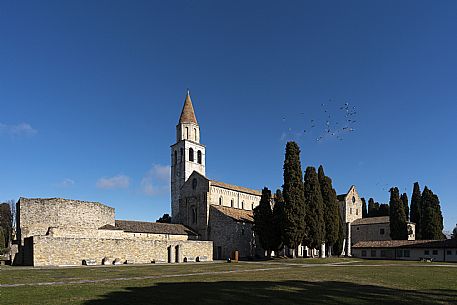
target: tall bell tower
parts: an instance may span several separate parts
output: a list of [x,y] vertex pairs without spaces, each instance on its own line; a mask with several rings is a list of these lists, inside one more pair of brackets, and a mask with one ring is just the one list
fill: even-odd
[[205,176],[205,146],[200,143],[200,129],[194,111],[193,105],[191,99],[189,90],[188,90],[180,117],[176,129],[176,143],[171,146],[171,213],[173,223],[179,222],[179,204],[181,188],[191,174],[195,171]]

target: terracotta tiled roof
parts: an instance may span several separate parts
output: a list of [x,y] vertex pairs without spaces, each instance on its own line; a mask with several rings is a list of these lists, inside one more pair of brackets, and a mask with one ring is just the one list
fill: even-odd
[[352,248],[400,248],[398,247],[405,248],[456,248],[457,246],[457,240],[387,240],[383,241],[360,241],[355,244]]
[[390,216],[381,216],[379,217],[373,217],[361,218],[353,221],[351,225],[364,225],[371,224],[388,223],[390,222],[389,217]]
[[174,224],[151,222],[134,221],[120,220],[115,220],[115,227],[109,225],[105,225],[99,229],[116,230],[124,230],[125,232],[138,233],[164,234],[181,235],[199,235],[189,228],[181,224]]
[[179,121],[179,123],[191,123],[198,124],[196,118],[193,107],[189,92],[188,92],[186,96],[185,102],[183,107]]
[[261,192],[260,191],[247,188],[239,186],[228,184],[223,182],[219,182],[214,180],[210,180],[212,186],[215,186],[231,190],[242,192],[254,195],[261,196]]
[[253,217],[253,212],[251,211],[240,209],[221,206],[216,205],[212,205],[211,208],[213,208],[236,221],[243,222],[251,222],[251,224],[254,220]]

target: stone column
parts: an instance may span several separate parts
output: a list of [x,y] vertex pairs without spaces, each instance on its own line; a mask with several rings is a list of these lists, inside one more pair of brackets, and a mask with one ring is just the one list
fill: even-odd
[[326,252],[325,254],[326,248],[326,244],[324,243],[323,242],[320,246],[320,258],[325,258],[326,256]]
[[175,256],[175,261],[176,263],[180,263],[182,261],[181,256],[181,249],[180,245],[176,245],[175,250],[176,251]]
[[351,224],[349,221],[347,224],[347,233],[346,246],[346,250],[345,252],[346,256],[352,256],[351,251]]

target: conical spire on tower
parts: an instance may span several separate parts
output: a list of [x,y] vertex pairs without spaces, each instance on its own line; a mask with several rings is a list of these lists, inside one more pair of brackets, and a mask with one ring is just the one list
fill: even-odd
[[190,93],[189,89],[188,88],[185,101],[180,117],[179,122],[180,124],[185,123],[193,123],[198,125],[194,111],[193,105],[191,100]]

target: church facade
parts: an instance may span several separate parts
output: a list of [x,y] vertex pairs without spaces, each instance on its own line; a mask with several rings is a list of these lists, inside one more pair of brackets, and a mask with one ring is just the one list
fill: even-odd
[[256,244],[253,228],[253,209],[259,204],[261,195],[260,191],[209,179],[205,174],[205,165],[206,147],[200,143],[200,128],[196,118],[191,98],[188,91],[176,130],[176,143],[171,146],[171,202],[172,222],[182,224],[197,232],[202,240],[213,240],[213,255],[215,259],[223,259],[231,256],[234,251],[238,251],[240,257],[252,257],[258,253],[259,248]]

